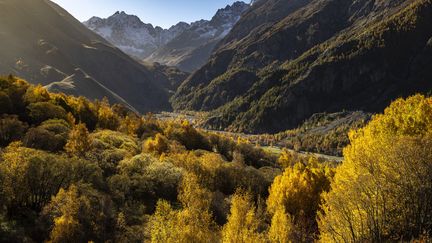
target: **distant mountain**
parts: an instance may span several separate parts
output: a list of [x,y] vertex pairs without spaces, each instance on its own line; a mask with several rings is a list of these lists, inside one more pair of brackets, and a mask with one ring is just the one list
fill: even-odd
[[35,84],[40,83],[47,86],[51,90],[64,92],[77,95],[84,95],[91,99],[107,97],[113,102],[120,102],[128,105],[141,112],[167,110],[171,108],[168,101],[170,87],[163,86],[173,78],[155,71],[137,62],[88,29],[81,23],[57,5],[47,0],[1,0],[0,5],[0,74],[12,74],[22,77]]
[[363,110],[369,112],[381,111],[395,98],[412,94],[416,92],[429,92],[432,88],[432,4],[430,0],[401,0],[383,1],[361,0],[263,0],[254,2],[252,6],[242,17],[227,36],[217,46],[208,63],[189,77],[180,87],[172,99],[173,107],[178,110],[195,110],[212,111],[206,123],[209,128],[258,133],[277,132],[295,127],[316,113],[326,112],[330,113],[345,110]]
[[143,23],[137,16],[129,15],[124,12],[117,12],[106,19],[104,19],[97,17],[93,17],[84,23],[88,28],[94,31],[125,52],[140,59],[144,59],[160,48],[190,27],[188,23],[181,22],[169,29],[163,29],[160,27],[153,27],[153,25]]
[[106,19],[102,19],[98,17],[94,17],[83,23],[89,28],[94,31],[130,55],[149,62],[157,62],[165,65],[176,66],[184,71],[191,72],[202,66],[209,58],[211,53],[218,42],[225,37],[240,18],[241,14],[245,12],[250,6],[243,2],[236,2],[219,10],[211,20],[202,20],[189,24],[182,22],[168,29],[164,29],[143,23],[137,16],[127,14],[123,12],[118,12]]
[[171,66],[176,66],[183,71],[192,72],[199,68],[207,62],[214,48],[230,31],[240,18],[240,17],[250,6],[243,2],[236,2],[231,5],[227,6],[223,9],[219,9],[213,18],[209,21],[203,20],[192,23],[191,26],[165,45],[160,48],[149,57],[146,60],[160,63]]

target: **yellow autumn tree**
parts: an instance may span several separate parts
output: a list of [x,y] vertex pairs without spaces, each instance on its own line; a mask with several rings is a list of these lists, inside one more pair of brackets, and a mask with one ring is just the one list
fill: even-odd
[[171,206],[169,202],[162,200],[160,200],[157,205],[155,213],[152,215],[151,224],[151,242],[154,243],[167,242],[165,243],[175,242],[179,238],[178,236],[179,232],[178,232],[176,223],[177,219],[177,213]]
[[294,166],[299,160],[299,156],[295,153],[284,149],[281,154],[277,161],[280,166],[282,166],[282,168],[286,168]]
[[294,237],[292,235],[294,230],[294,226],[291,218],[292,217],[287,214],[286,215],[285,208],[282,206],[278,207],[278,208],[273,215],[270,228],[268,234],[268,238],[270,242],[275,243],[284,243],[293,242]]
[[99,108],[98,109],[98,122],[97,127],[103,129],[117,130],[120,124],[120,120],[118,115],[114,113],[110,106],[107,98],[104,98],[100,104]]
[[50,237],[50,242],[55,243],[68,243],[79,242],[83,240],[83,233],[81,227],[82,227],[78,219],[78,216],[80,207],[79,200],[78,191],[76,186],[72,186],[66,191],[62,188],[54,199],[53,197],[53,202],[62,206],[59,208],[60,214],[58,217],[54,218],[54,226],[51,232]]
[[432,202],[432,99],[419,95],[405,99],[399,99],[394,102],[385,110],[384,114],[375,116],[371,122],[364,128],[350,133],[351,144],[344,150],[345,161],[337,170],[332,187],[332,191],[325,196],[326,204],[324,208],[324,212],[320,217],[319,226],[322,242],[367,242],[408,241],[420,237],[423,232],[432,232],[432,214],[430,214]]
[[180,237],[180,242],[213,242],[217,239],[217,235],[215,233],[215,226],[210,209],[210,205],[212,196],[211,192],[200,185],[196,175],[188,172],[184,177],[180,186],[179,201],[182,203],[183,209],[178,215],[179,219],[178,226],[181,232]]
[[150,138],[146,140],[143,146],[143,150],[146,152],[150,153],[154,153],[161,154],[168,151],[169,148],[168,139],[161,134],[159,133],[154,137],[156,138]]
[[48,91],[41,85],[40,84],[36,86],[33,86],[27,89],[26,93],[23,98],[25,102],[31,104],[29,103],[45,102],[50,100],[50,95]]
[[81,123],[75,126],[74,126],[69,135],[69,138],[67,144],[65,145],[65,149],[70,155],[84,156],[86,152],[90,149],[91,145],[91,141],[89,136],[89,132],[87,129],[85,124]]
[[141,118],[139,118],[133,115],[127,115],[125,118],[121,119],[120,123],[119,130],[120,131],[129,135],[133,136],[137,136],[139,135],[138,133],[140,128],[144,123],[143,119]]
[[169,203],[161,200],[158,204],[157,209],[151,221],[151,236],[152,242],[178,242],[182,243],[195,242],[214,242],[218,240],[215,223],[210,212],[210,206],[211,194],[208,190],[203,188],[199,185],[197,177],[193,174],[188,173],[184,177],[180,187],[179,200],[182,205],[182,210],[173,210]]
[[[322,201],[321,196],[322,192],[330,190],[330,181],[332,176],[332,172],[329,168],[322,166],[311,160],[308,166],[299,163],[292,167],[287,168],[282,175],[276,177],[272,185],[269,190],[270,194],[267,200],[268,211],[273,217],[280,210],[286,211],[287,217],[292,219],[297,228],[295,234],[296,240],[311,240],[316,232],[316,222],[315,217]],[[292,235],[294,232],[287,232]],[[293,231],[292,226],[289,230]]]
[[257,217],[256,207],[253,202],[251,194],[240,190],[233,196],[231,201],[231,205],[230,214],[228,218],[228,222],[224,226],[222,232],[222,242],[227,243],[242,243],[263,242],[265,239],[264,235],[257,231],[261,220]]

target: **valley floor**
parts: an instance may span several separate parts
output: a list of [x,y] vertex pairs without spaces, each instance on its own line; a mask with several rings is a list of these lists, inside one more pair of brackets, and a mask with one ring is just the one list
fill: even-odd
[[286,146],[287,142],[283,139],[278,140],[274,138],[268,138],[272,136],[272,135],[251,134],[239,133],[216,130],[212,130],[206,129],[201,126],[203,117],[206,115],[199,112],[162,112],[154,115],[156,118],[167,121],[170,120],[186,120],[195,125],[195,127],[202,129],[208,132],[219,134],[229,137],[233,138],[235,140],[245,140],[253,144],[259,145],[261,147],[265,150],[279,157],[284,149],[292,153],[294,153],[301,157],[310,157],[312,156],[326,160],[327,161],[340,162],[344,161],[342,156],[336,156],[329,154],[292,149]]

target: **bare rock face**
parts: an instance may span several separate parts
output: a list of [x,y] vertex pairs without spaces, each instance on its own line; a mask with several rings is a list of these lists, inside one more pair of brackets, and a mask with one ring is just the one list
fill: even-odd
[[[363,110],[367,112],[380,112],[395,98],[432,90],[430,48],[432,12],[432,3],[427,0],[404,1],[342,0],[267,0],[255,1],[250,10],[245,13],[232,30],[217,46],[210,59],[204,66],[189,77],[180,87],[172,99],[173,107],[178,110],[197,110],[212,111],[213,116],[209,118],[208,126],[253,133],[276,132],[295,127],[315,113],[328,112],[338,112],[344,110]],[[252,84],[237,73],[250,72]],[[222,101],[213,97],[222,97]]]

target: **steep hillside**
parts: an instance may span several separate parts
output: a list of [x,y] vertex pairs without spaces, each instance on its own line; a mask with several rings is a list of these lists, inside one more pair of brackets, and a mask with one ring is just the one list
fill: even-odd
[[170,109],[168,91],[160,84],[167,81],[167,77],[158,75],[128,56],[88,29],[64,10],[49,0],[2,0],[0,4],[0,51],[2,55],[0,62],[0,73],[6,74],[10,73],[24,78],[33,83],[40,83],[57,91],[64,91],[71,94],[82,94],[92,99],[106,96],[113,102],[122,102],[142,112],[165,110]]
[[432,88],[431,75],[432,30],[430,26],[432,19],[432,5],[430,0],[403,1],[339,0],[301,0],[295,1],[270,0],[255,2],[250,10],[246,12],[228,36],[219,44],[210,61],[182,84],[171,101],[176,110],[212,110],[213,117],[209,117],[208,124],[213,127],[226,128],[233,131],[260,132],[276,132],[293,128],[315,113],[348,110],[380,111],[397,97],[411,94],[417,91],[426,92]]

